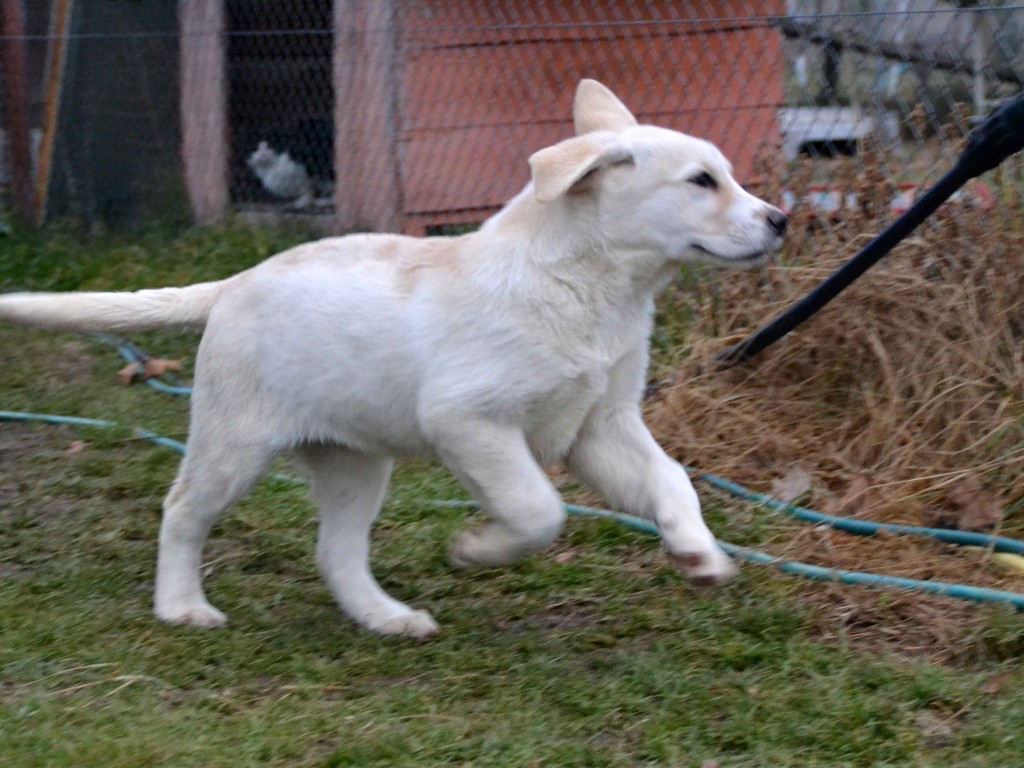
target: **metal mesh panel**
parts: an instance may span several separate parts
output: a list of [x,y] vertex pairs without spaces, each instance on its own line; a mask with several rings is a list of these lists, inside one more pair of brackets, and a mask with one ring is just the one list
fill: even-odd
[[[969,124],[1021,88],[1024,4],[930,0],[701,0],[692,2],[536,0],[192,0],[188,3],[126,3],[115,0],[28,2],[20,35],[4,24],[2,125],[21,110],[31,123],[30,146],[12,146],[4,131],[0,183],[10,183],[11,153],[30,152],[34,157],[31,207],[40,214],[131,220],[160,205],[170,177],[179,178],[196,219],[207,221],[235,213],[267,221],[303,216],[334,232],[357,228],[432,231],[479,222],[516,192],[528,179],[526,157],[571,133],[571,92],[580,77],[594,77],[613,88],[641,119],[709,138],[724,148],[742,180],[792,208],[808,208],[828,222],[857,200],[850,181],[865,154],[883,158],[892,212],[898,212],[945,167]],[[19,45],[25,57],[26,104],[10,103],[10,64]],[[983,183],[967,192],[977,204],[995,204]]]
[[[25,2],[21,28],[4,36],[1,51],[6,76],[20,78],[20,88],[4,87],[4,128],[10,128],[12,119],[21,114],[31,123],[27,141],[20,146],[7,142],[0,179],[9,178],[18,157],[31,156],[32,181],[27,187],[29,200],[22,206],[44,216],[69,216],[121,224],[135,223],[165,203],[165,193],[180,174],[177,85],[178,33],[175,6],[165,3],[128,3],[111,0],[79,0],[53,3]],[[20,55],[26,59],[26,68],[12,74],[8,63]],[[14,102],[9,94],[24,90],[25,99]],[[47,180],[40,188],[40,174]]]
[[[271,0],[226,0],[226,63],[228,75],[227,112],[230,137],[230,197],[239,204],[288,200],[271,190],[281,190],[270,180],[270,189],[262,182],[253,167],[261,168],[262,153],[269,162],[276,153],[287,153],[295,164],[293,190],[307,190],[308,201],[295,197],[303,207],[311,207],[315,199],[333,195],[333,112],[332,53],[333,49],[332,6],[330,0],[305,0],[301,2],[282,3]],[[262,141],[270,151],[256,154]],[[298,166],[305,170],[304,180]]]

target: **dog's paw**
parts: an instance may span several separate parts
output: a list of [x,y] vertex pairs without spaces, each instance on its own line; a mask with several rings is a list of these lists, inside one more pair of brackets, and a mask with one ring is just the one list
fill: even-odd
[[225,614],[208,603],[197,606],[172,608],[156,608],[156,617],[165,622],[174,625],[179,625],[202,629],[212,629],[225,625],[228,620]]
[[452,540],[449,551],[449,560],[454,567],[464,569],[490,567],[504,563],[494,560],[491,543],[482,528],[458,532]]
[[449,548],[449,561],[455,568],[466,569],[480,567],[486,567],[488,563],[480,561],[480,555],[479,534],[477,530],[459,531],[453,538]]
[[458,532],[453,538],[449,551],[449,559],[453,566],[463,569],[495,567],[507,565],[517,562],[530,550],[520,542],[509,538],[504,531],[492,524]]
[[696,585],[703,587],[713,587],[722,585],[728,582],[738,573],[738,569],[734,562],[721,550],[716,549],[712,552],[688,552],[670,553],[670,557],[677,569]]
[[407,637],[413,639],[426,639],[439,633],[440,627],[426,610],[416,610],[390,619],[376,625],[366,627],[376,633],[382,635]]

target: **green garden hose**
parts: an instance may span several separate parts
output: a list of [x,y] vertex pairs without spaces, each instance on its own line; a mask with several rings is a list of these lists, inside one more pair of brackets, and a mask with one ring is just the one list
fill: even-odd
[[[916,591],[979,602],[1011,604],[1018,610],[1024,610],[1024,594],[958,584],[908,579],[871,573],[847,571],[778,558],[763,552],[720,541],[719,546],[732,557],[758,564],[771,566],[784,573],[799,575],[810,579]],[[0,411],[0,421],[27,422],[106,428],[124,428],[119,423],[104,420],[46,414]],[[635,517],[600,509],[575,505],[566,505],[567,512],[572,515],[608,519],[634,530],[657,535],[657,529],[652,523]],[[1024,541],[953,531],[943,531],[945,541],[991,547],[1003,552],[1024,552]],[[697,477],[741,498],[771,506],[792,507],[711,475],[702,474]],[[185,444],[145,429],[133,428],[132,432],[138,437],[183,455],[185,451]],[[431,503],[437,507],[480,508],[474,501],[440,501]],[[887,524],[870,523],[851,532],[863,534],[872,529],[876,533],[890,528]],[[804,514],[820,516],[813,521],[831,523],[825,515],[796,507]],[[938,529],[921,529],[902,525],[903,533],[927,533]],[[297,482],[294,478],[281,478]]]

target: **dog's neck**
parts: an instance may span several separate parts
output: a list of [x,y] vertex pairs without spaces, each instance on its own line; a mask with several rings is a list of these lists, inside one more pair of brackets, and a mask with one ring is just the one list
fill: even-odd
[[[654,312],[654,299],[679,267],[653,254],[615,252],[603,238],[597,218],[582,199],[567,198],[549,203],[537,202],[531,185],[523,191],[483,225],[479,233],[488,250],[474,253],[473,261],[481,290],[492,291],[496,298],[515,296],[529,316],[529,322],[541,324],[566,341],[573,339],[579,351],[615,356],[649,334]],[[560,205],[577,207],[573,211],[559,210]],[[523,237],[530,238],[523,248]]]
[[659,253],[613,249],[604,236],[599,218],[591,203],[581,195],[567,195],[554,201],[544,203],[538,202],[531,183],[481,227],[490,236],[514,238],[529,231],[530,242],[523,255],[554,280],[576,284],[581,288],[592,286],[595,292],[606,295],[610,301],[617,302],[640,295],[655,297],[678,271],[678,265]]

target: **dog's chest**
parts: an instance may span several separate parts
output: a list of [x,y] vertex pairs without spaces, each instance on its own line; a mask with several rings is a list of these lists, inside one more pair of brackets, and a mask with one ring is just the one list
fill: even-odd
[[548,464],[563,457],[572,444],[589,411],[606,390],[608,379],[607,370],[595,370],[583,373],[556,386],[541,399],[533,404],[527,416],[526,431],[527,440],[534,454],[542,464]]

